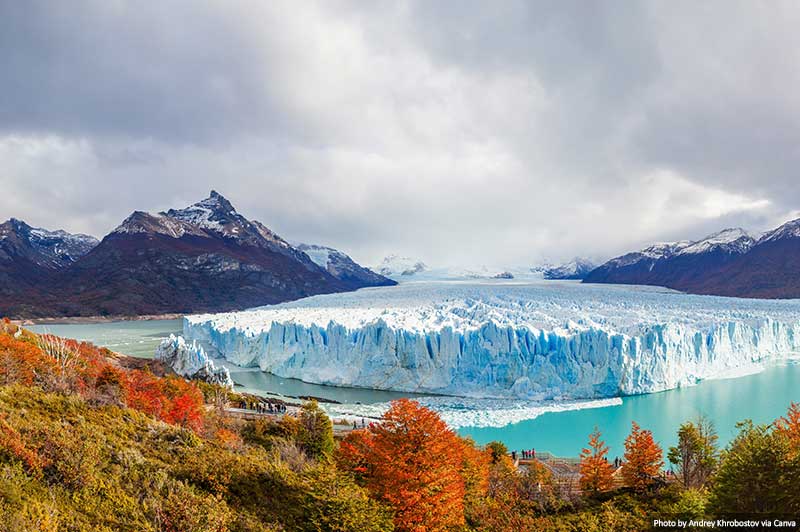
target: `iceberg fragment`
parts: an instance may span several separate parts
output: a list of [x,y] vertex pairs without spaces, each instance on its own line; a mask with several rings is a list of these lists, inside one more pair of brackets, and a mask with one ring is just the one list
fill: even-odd
[[183,337],[170,334],[169,338],[164,338],[155,351],[155,359],[165,362],[173,371],[182,376],[192,379],[197,379],[229,388],[234,386],[228,369],[224,367],[217,367],[209,358],[202,347],[195,342],[188,344]]

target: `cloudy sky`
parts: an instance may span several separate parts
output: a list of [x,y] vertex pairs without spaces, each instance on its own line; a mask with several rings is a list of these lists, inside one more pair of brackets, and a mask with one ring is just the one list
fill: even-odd
[[155,211],[187,205],[218,189],[246,216],[261,220],[286,238],[333,245],[370,265],[392,251],[436,264],[515,265],[582,255],[603,258],[652,242],[697,237],[734,224],[761,231],[800,214],[800,3],[786,2],[443,1],[371,2],[192,1],[140,2],[114,0],[43,2],[0,1],[0,218],[18,217],[34,225],[105,235],[133,210]]

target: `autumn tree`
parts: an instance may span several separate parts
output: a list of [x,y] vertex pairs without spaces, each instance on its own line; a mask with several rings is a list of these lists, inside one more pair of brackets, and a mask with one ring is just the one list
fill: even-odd
[[717,442],[718,438],[713,425],[707,418],[700,416],[696,422],[688,422],[681,425],[678,432],[678,446],[671,447],[668,452],[668,461],[676,466],[678,476],[686,488],[700,488],[704,487],[715,470],[718,460]]
[[625,441],[624,463],[622,469],[622,473],[627,485],[637,491],[644,491],[651,487],[664,464],[662,457],[663,451],[654,440],[651,431],[641,429],[636,422],[632,422],[632,431]]
[[787,438],[794,454],[800,454],[800,404],[792,402],[785,417],[780,418],[775,422],[775,426],[778,432]]
[[605,443],[601,439],[601,434],[598,428],[596,427],[589,437],[589,444],[587,448],[583,448],[580,454],[580,486],[582,491],[587,494],[593,495],[610,490],[613,486],[613,467],[608,461],[607,457],[609,450]]
[[391,407],[384,415],[381,423],[376,423],[363,430],[351,432],[341,444],[337,456],[340,465],[355,471],[372,495],[395,509],[395,528],[400,531],[437,532],[465,526],[464,507],[465,483],[462,473],[464,466],[464,444],[436,413],[411,400],[401,399],[393,402]]
[[460,474],[464,482],[465,496],[464,494],[465,517],[471,525],[476,522],[475,510],[484,504],[489,485],[489,469],[492,458],[490,449],[479,449],[471,439],[460,439],[460,453],[462,457],[462,465]]

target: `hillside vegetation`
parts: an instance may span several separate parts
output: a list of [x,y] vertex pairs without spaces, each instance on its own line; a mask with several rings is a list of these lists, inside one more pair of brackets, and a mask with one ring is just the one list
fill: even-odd
[[[545,464],[533,461],[524,471],[516,468],[503,445],[495,442],[482,449],[451,431],[435,413],[410,400],[395,401],[381,422],[349,433],[340,441],[334,441],[331,422],[314,402],[305,404],[296,416],[266,417],[247,422],[225,415],[225,405],[243,398],[221,388],[159,373],[158,368],[130,369],[124,358],[91,345],[31,333],[0,321],[0,532],[73,531],[243,532],[248,531],[382,531],[421,532],[549,530],[568,531],[647,530],[654,519],[792,515],[800,512],[800,407],[792,405],[786,416],[765,427],[744,422],[739,437],[720,453],[712,426],[703,420],[681,426],[678,445],[665,456],[648,431],[635,425],[628,440],[620,485],[606,459],[600,431],[596,430],[582,456],[580,490],[568,489]],[[660,471],[667,457],[678,475],[665,478]]]

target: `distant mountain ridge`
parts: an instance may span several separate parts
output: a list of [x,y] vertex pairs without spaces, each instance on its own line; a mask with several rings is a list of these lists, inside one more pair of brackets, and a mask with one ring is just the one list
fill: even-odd
[[[252,221],[239,214],[226,198],[212,190],[209,197],[188,207],[154,214],[135,211],[101,241],[61,232],[43,232],[49,235],[64,235],[58,249],[71,260],[50,261],[51,269],[42,267],[25,276],[6,274],[4,270],[29,269],[27,262],[47,260],[49,256],[42,252],[17,253],[13,256],[4,250],[11,247],[7,242],[30,242],[30,238],[19,231],[9,232],[0,242],[0,279],[4,297],[0,304],[0,314],[21,317],[160,314],[233,310],[281,302],[316,294],[346,291],[368,286],[395,284],[390,280],[366,270],[357,275],[337,276],[317,264],[303,251],[295,248],[258,221]],[[31,244],[15,248],[37,250]],[[353,272],[360,267],[350,260]]]
[[411,276],[428,270],[428,266],[423,262],[409,257],[392,254],[385,257],[380,264],[373,269],[380,274],[387,277],[407,276]]
[[741,228],[726,229],[697,241],[685,241],[654,245],[637,252],[628,253],[610,260],[589,273],[583,281],[589,283],[640,284],[662,286],[690,293],[755,298],[800,298],[800,220],[793,220],[757,239]]
[[345,282],[352,282],[369,286],[388,286],[397,284],[396,282],[359,265],[346,254],[336,249],[320,245],[299,243],[295,244],[295,248],[309,256],[312,261],[338,279]]
[[42,287],[47,285],[50,278],[57,272],[73,264],[97,245],[97,239],[87,235],[68,233],[64,231],[51,231],[33,227],[20,220],[12,218],[0,225],[0,315],[11,314],[2,312],[2,308],[17,304],[35,305]]
[[23,257],[40,267],[47,269],[59,269],[75,262],[97,245],[99,241],[95,238],[84,234],[70,234],[63,230],[49,231],[45,229],[32,227],[20,220],[12,218],[0,225],[0,261],[7,261]]
[[577,257],[571,261],[560,266],[556,267],[545,267],[542,272],[543,278],[549,280],[583,280],[589,273],[595,269],[596,264],[588,259]]

